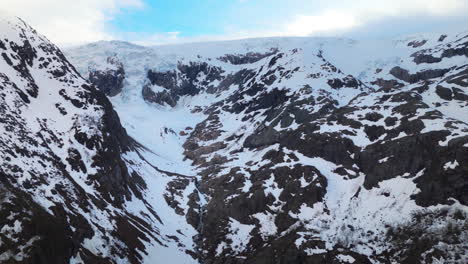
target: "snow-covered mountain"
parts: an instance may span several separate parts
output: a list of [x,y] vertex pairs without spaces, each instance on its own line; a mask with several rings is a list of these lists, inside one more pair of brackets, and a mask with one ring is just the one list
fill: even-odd
[[198,197],[194,179],[164,172],[144,159],[139,153],[149,151],[127,135],[109,100],[80,76],[58,48],[21,20],[1,15],[0,20],[0,131],[0,263],[151,263],[156,259],[169,256],[179,263],[188,263],[193,259],[185,254],[178,254],[179,250],[195,252],[191,237],[197,232],[161,198],[167,193],[166,186],[184,184],[185,190],[184,194],[171,193],[170,197],[176,201],[188,195]]
[[[299,38],[277,38],[151,47],[143,47],[121,42],[100,42],[69,50],[66,54],[84,76],[94,76],[97,71],[104,76],[116,76],[108,60],[117,61],[125,75],[122,81],[122,92],[110,98],[130,135],[153,152],[146,159],[170,171],[198,177],[199,189],[207,197],[202,216],[187,215],[187,220],[200,232],[196,239],[202,263],[449,263],[463,263],[467,261],[468,142],[468,33],[448,35],[424,35],[384,41],[355,41],[347,39]],[[189,201],[174,208],[184,213],[195,207]],[[108,88],[96,82],[97,86],[105,92]]]
[[2,105],[0,152],[2,158],[0,192],[0,262],[11,263],[290,263],[465,263],[468,259],[468,78],[468,33],[412,36],[394,40],[364,41],[330,38],[276,38],[146,47],[116,41],[95,43],[66,50],[65,55],[22,21],[15,18],[1,18],[0,62]]

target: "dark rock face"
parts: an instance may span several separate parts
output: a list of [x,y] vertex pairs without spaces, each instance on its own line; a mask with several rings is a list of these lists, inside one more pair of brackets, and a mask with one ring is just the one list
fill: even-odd
[[413,48],[418,48],[422,46],[427,43],[427,40],[422,40],[420,41],[413,41],[409,43],[408,42],[408,46],[412,47]]
[[447,35],[444,34],[440,36],[438,40],[440,42],[442,42],[446,39]]
[[109,66],[108,68],[99,70],[93,70],[89,72],[89,76],[88,80],[103,93],[109,96],[115,96],[121,92],[124,84],[125,74],[124,68],[122,63],[115,57],[108,57],[107,62]]
[[[96,179],[99,183],[100,189],[104,193],[109,193],[108,197],[105,196],[108,202],[117,206],[126,200],[131,199],[131,192],[141,197],[140,190],[146,187],[140,176],[136,174],[132,175],[128,172],[126,165],[120,156],[122,152],[126,152],[135,148],[136,144],[127,134],[125,130],[121,125],[117,113],[114,111],[110,102],[102,93],[96,92],[93,88],[89,87],[93,93],[92,95],[98,104],[103,106],[104,110],[104,114],[101,118],[103,124],[102,129],[103,137],[102,141],[106,142],[105,148],[101,149],[97,148],[98,154],[93,160],[93,165],[103,168],[101,172],[95,175],[90,176],[91,179]],[[98,146],[99,143],[96,138],[90,138],[81,133],[77,133],[74,138],[82,144],[88,147],[93,146]]]
[[[152,70],[148,70],[147,77],[149,83],[143,87],[142,94],[143,97],[146,101],[163,105],[167,104],[174,107],[181,96],[193,96],[198,94],[202,91],[206,91],[211,93],[218,92],[224,87],[222,86],[216,87],[210,84],[215,80],[220,81],[224,72],[221,68],[208,65],[207,63],[197,63],[191,62],[187,65],[181,64],[179,63],[176,70],[164,72],[156,72]],[[155,92],[150,87],[156,85],[166,90]]]
[[[391,228],[386,237],[400,248],[405,248],[400,252],[394,251],[398,258],[402,259],[402,263],[431,263],[433,258],[442,257],[444,254],[442,250],[437,249],[437,243],[445,243],[455,245],[459,245],[463,242],[458,239],[458,234],[466,228],[466,224],[460,224],[466,221],[466,215],[458,210],[453,211],[442,209],[435,212],[425,212],[414,214],[412,220],[408,223],[402,226],[397,229]],[[424,226],[428,225],[431,222],[436,222],[439,226],[438,230],[429,236],[424,230]],[[464,263],[465,257],[461,255],[455,254],[453,258],[453,263]],[[431,252],[424,258],[419,257],[429,250]],[[430,250],[435,248],[437,250]]]
[[452,100],[453,95],[452,91],[448,88],[446,88],[442,86],[437,86],[436,88],[436,92],[442,99],[447,100]]
[[373,84],[378,86],[386,91],[388,91],[392,89],[396,89],[400,88],[404,86],[403,84],[395,80],[385,80],[378,78],[380,79],[378,79],[371,84]]
[[149,69],[147,76],[147,77],[153,85],[155,84],[160,86],[168,90],[176,90],[177,88],[177,75],[175,71],[161,72],[157,72],[150,70]]
[[332,88],[337,89],[344,87],[353,88],[358,88],[359,86],[359,82],[352,76],[347,76],[343,79],[345,80],[335,79],[329,80],[328,83]]
[[450,76],[446,78],[446,81],[451,84],[455,84],[465,88],[468,87],[468,82],[467,78],[468,76],[468,72],[467,65],[465,65],[461,68],[465,68],[463,70]]
[[175,98],[172,96],[170,92],[166,91],[159,92],[155,93],[150,87],[150,86],[147,85],[143,87],[142,92],[142,96],[147,102],[151,102],[160,104],[162,105],[167,104],[171,106],[172,107],[176,106],[177,102]]
[[453,96],[454,99],[462,101],[468,102],[468,95],[462,90],[458,88],[452,88]]
[[442,59],[441,58],[433,57],[432,55],[420,54],[414,56],[414,62],[418,64],[425,63],[437,63],[442,61]]
[[249,64],[257,62],[265,58],[273,55],[279,51],[277,49],[273,49],[269,52],[265,53],[259,53],[249,52],[245,54],[228,54],[218,58],[220,60],[224,62],[233,64],[234,65]]
[[393,76],[401,80],[405,81],[409,83],[416,83],[422,80],[425,80],[437,78],[444,76],[446,73],[450,71],[450,69],[444,69],[428,70],[419,72],[414,74],[410,74],[407,70],[403,69],[398,66],[395,66],[397,67],[392,68],[390,72]]
[[[150,84],[143,86],[142,95],[146,101],[161,104],[166,104],[174,108],[181,96],[193,96],[203,92],[211,94],[215,94],[229,89],[231,85],[242,85],[244,79],[248,78],[254,74],[251,70],[241,70],[233,74],[229,74],[224,76],[219,68],[214,68],[205,63],[200,65],[193,64],[184,66],[180,64],[177,71],[157,72],[150,70],[148,72],[148,78]],[[155,92],[151,89],[151,85],[156,85],[165,89],[164,91]],[[201,81],[197,79],[199,75],[206,75],[205,79]],[[212,81],[220,81],[218,85],[212,85]],[[178,80],[182,83],[183,84],[178,84]]]
[[[7,175],[1,174],[0,187],[2,201],[0,204],[1,208],[0,213],[2,217],[0,224],[2,228],[2,244],[0,247],[0,252],[14,254],[23,254],[27,255],[19,263],[61,263],[68,262],[73,253],[72,249],[76,243],[79,243],[80,238],[72,238],[72,232],[68,224],[61,219],[51,214],[32,200],[28,194],[19,190],[11,185],[6,181]],[[8,227],[13,227],[16,221],[21,221],[24,232],[16,237],[10,237],[10,232]],[[31,238],[31,235],[37,236],[41,238],[33,242],[35,246],[30,249],[27,245]],[[60,208],[56,208],[55,212],[60,213]],[[15,214],[15,217],[8,217]],[[51,244],[49,241],[55,241]]]

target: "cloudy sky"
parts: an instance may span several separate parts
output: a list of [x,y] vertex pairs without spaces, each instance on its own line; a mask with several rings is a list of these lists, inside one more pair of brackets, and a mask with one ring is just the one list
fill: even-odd
[[237,39],[242,38],[276,36],[340,36],[361,38],[392,37],[423,32],[464,31],[468,30],[468,0],[278,0],[0,0],[0,8],[11,14],[21,17],[47,37],[60,45],[73,45],[102,40],[118,39],[146,45],[215,40]]

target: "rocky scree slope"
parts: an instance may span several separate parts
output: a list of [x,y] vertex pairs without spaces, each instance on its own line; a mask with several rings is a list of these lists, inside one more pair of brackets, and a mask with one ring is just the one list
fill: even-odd
[[[105,92],[111,84],[104,81],[116,79],[115,71],[107,71],[109,59],[118,60],[125,76],[120,94],[108,94],[129,133],[156,154],[151,160],[169,170],[197,177],[200,190],[206,195],[206,204],[190,199],[174,206],[199,233],[195,238],[200,263],[466,263],[468,256],[467,195],[468,179],[468,33],[443,35],[425,34],[392,40],[370,41],[310,38],[278,38],[151,47],[143,47],[123,42],[99,42],[68,50],[67,54],[81,72]],[[95,71],[108,74],[94,81]],[[196,214],[199,205],[203,210]]]
[[[150,263],[164,255],[171,255],[174,260],[183,263],[191,260],[194,249],[190,243],[182,243],[186,237],[191,237],[195,231],[165,203],[160,203],[166,190],[155,188],[171,181],[177,181],[198,196],[193,180],[165,173],[146,161],[141,155],[146,149],[128,136],[110,102],[105,95],[80,76],[58,48],[20,19],[1,14],[0,19],[0,233],[0,263]],[[115,70],[117,80],[120,73]]]

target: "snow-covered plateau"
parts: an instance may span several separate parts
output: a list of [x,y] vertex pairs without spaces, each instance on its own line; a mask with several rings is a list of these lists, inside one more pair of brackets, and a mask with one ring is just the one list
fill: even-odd
[[336,38],[269,38],[145,47],[119,41],[103,41],[61,50],[19,18],[0,16],[0,263],[86,264],[91,263],[173,264],[430,263],[468,263],[468,33],[423,34],[385,40],[356,40]]

